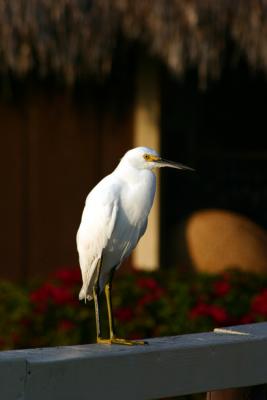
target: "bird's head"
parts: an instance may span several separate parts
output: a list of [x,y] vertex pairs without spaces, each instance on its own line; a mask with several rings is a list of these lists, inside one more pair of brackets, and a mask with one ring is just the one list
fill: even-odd
[[175,162],[164,159],[160,157],[158,153],[154,150],[150,148],[144,147],[137,147],[127,152],[124,156],[122,160],[123,164],[125,162],[130,164],[133,167],[137,169],[147,169],[151,170],[157,168],[166,167],[175,168],[181,170],[187,170],[194,171],[194,169],[180,163]]

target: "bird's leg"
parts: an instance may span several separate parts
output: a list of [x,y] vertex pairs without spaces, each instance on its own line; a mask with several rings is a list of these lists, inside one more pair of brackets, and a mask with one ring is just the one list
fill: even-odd
[[101,337],[100,317],[99,314],[99,291],[98,287],[94,286],[93,289],[93,295],[95,310],[96,327],[97,343]]
[[107,308],[109,325],[109,332],[110,338],[111,340],[114,336],[114,323],[112,306],[111,291],[112,281],[110,280],[105,286],[105,292]]
[[108,282],[105,286],[105,292],[107,307],[108,316],[109,324],[109,330],[110,338],[107,342],[111,344],[132,345],[143,345],[147,343],[143,341],[136,341],[119,338],[118,339],[114,333],[114,323],[112,307],[111,291],[112,285],[112,281],[115,269],[115,267],[111,272],[109,281]]
[[109,343],[109,341],[101,338],[101,332],[100,316],[99,309],[99,279],[101,270],[102,262],[102,256],[97,263],[96,273],[96,277],[93,289],[93,295],[95,310],[96,327],[97,343]]

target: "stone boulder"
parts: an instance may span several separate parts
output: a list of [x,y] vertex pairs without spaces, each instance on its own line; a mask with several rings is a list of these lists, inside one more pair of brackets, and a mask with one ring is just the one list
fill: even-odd
[[218,273],[230,268],[237,268],[244,271],[260,272],[267,272],[267,232],[256,224],[246,217],[233,212],[218,209],[211,209],[195,212],[186,222],[183,229],[184,243],[187,255],[187,259],[195,270],[203,272],[214,273]]

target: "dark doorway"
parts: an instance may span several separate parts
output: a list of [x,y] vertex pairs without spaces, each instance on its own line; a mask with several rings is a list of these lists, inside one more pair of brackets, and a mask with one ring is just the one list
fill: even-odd
[[198,171],[194,174],[182,173],[178,176],[174,171],[163,171],[162,178],[162,256],[168,265],[172,263],[168,244],[176,226],[191,213],[196,210],[206,208],[221,208],[235,211],[247,216],[263,227],[267,229],[267,128],[266,119],[267,97],[267,83],[266,78],[263,74],[250,70],[244,61],[237,68],[225,68],[219,81],[210,83],[205,92],[198,89],[196,76],[194,72],[189,72],[182,83],[168,74],[164,74],[162,85],[162,151],[164,156],[186,163]]

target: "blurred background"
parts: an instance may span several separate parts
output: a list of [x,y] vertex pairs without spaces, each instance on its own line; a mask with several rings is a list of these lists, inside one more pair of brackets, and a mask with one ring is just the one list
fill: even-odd
[[[86,195],[97,182],[114,168],[125,151],[134,146],[144,145],[156,148],[164,157],[186,163],[197,169],[197,175],[178,174],[173,171],[163,171],[158,199],[150,219],[150,229],[133,261],[136,266],[154,269],[161,264],[167,266],[179,263],[179,256],[176,252],[180,232],[193,258],[202,267],[205,262],[199,259],[197,236],[207,235],[214,240],[214,224],[226,223],[229,232],[249,222],[227,213],[195,215],[188,238],[181,223],[195,212],[204,209],[223,209],[240,213],[263,228],[267,228],[267,162],[267,136],[265,130],[267,91],[266,75],[267,65],[267,11],[265,2],[256,0],[232,2],[224,1],[137,1],[117,0],[77,1],[22,0],[14,2],[2,1],[0,12],[1,85],[0,126],[2,135],[1,158],[2,191],[1,202],[1,276],[18,279],[47,274],[58,265],[77,265],[75,236]],[[247,235],[255,233],[262,238],[257,229],[249,224]],[[260,248],[265,263],[267,254]]]
[[258,0],[239,1],[161,0],[63,0],[55,2],[51,0],[2,0],[0,6],[0,121],[1,143],[0,169],[2,186],[1,203],[0,277],[18,282],[50,276],[60,267],[78,265],[75,238],[87,192],[104,176],[112,171],[126,150],[132,147],[143,145],[155,148],[163,157],[184,163],[196,169],[196,174],[162,170],[157,198],[150,218],[148,231],[128,263],[128,267],[149,270],[173,268],[177,270],[220,273],[230,268],[265,274],[267,267],[267,146],[266,123],[267,88],[267,2]]

